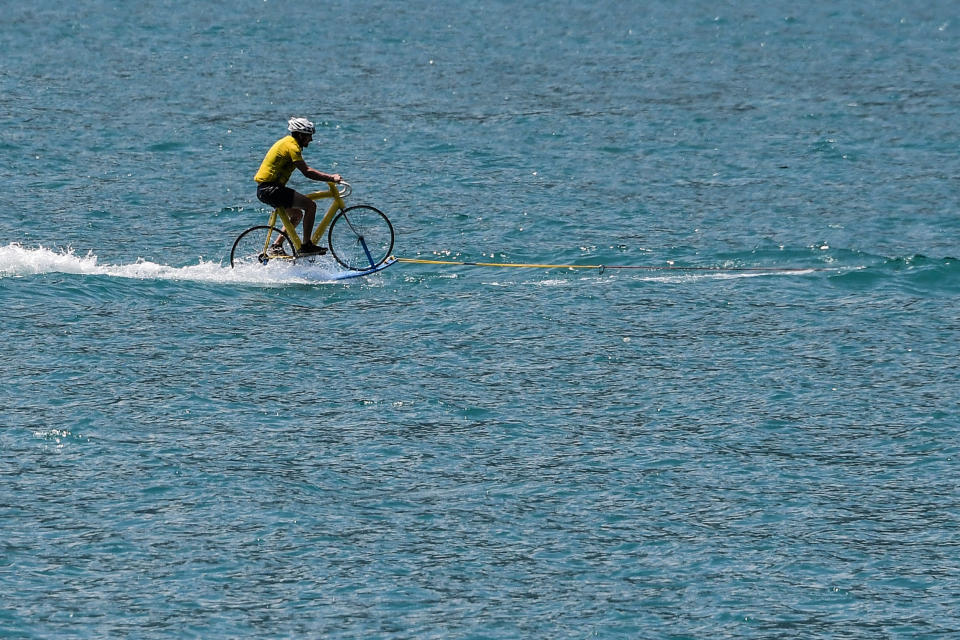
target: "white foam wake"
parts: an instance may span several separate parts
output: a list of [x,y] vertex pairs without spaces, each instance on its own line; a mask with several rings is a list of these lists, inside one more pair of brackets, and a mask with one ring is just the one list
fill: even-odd
[[90,252],[84,256],[76,255],[72,249],[56,251],[42,247],[28,248],[12,243],[0,249],[0,278],[25,276],[52,273],[104,276],[138,279],[173,280],[226,283],[283,284],[310,284],[330,282],[333,275],[338,271],[332,258],[325,258],[312,265],[305,265],[275,262],[266,266],[254,265],[235,269],[217,262],[206,262],[201,259],[198,264],[180,267],[175,267],[140,259],[130,264],[99,264],[97,256]]

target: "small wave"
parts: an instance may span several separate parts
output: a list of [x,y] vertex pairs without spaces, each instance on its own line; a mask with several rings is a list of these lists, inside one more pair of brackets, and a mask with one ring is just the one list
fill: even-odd
[[898,286],[920,291],[953,294],[960,290],[960,261],[954,258],[933,259],[919,254],[905,257],[880,258],[873,264],[854,271],[842,272],[832,278],[835,283],[854,288],[868,288],[892,282]]
[[274,285],[297,284],[315,284],[331,282],[334,275],[339,272],[332,258],[314,265],[277,264],[232,268],[219,262],[206,262],[201,259],[198,264],[178,267],[156,263],[142,259],[130,264],[99,264],[97,256],[90,251],[85,255],[78,255],[71,249],[57,251],[43,247],[29,248],[13,243],[0,248],[0,278],[57,273],[150,280],[163,280]]

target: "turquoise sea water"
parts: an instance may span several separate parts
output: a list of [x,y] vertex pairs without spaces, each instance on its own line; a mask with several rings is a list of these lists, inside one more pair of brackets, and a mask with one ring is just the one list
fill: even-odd
[[[496,2],[120,2],[39,0],[5,7],[0,24],[0,147],[5,187],[0,195],[0,323],[5,337],[0,408],[0,638],[952,638],[960,636],[960,437],[960,365],[960,23],[952,3]],[[251,175],[292,114],[317,120],[320,131],[304,156],[317,169],[340,172],[355,187],[350,202],[375,204],[394,220],[400,258],[622,266],[723,267],[728,271],[511,269],[399,264],[372,278],[330,284],[335,266],[230,270],[228,252],[236,234],[267,217],[255,196]]]

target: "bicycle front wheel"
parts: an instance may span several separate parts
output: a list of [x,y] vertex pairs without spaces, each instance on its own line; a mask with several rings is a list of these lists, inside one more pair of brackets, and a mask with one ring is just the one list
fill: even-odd
[[266,255],[266,250],[269,244],[276,241],[278,236],[282,236],[286,242],[284,246],[287,251],[292,251],[292,246],[284,232],[278,228],[265,225],[250,227],[238,236],[231,250],[230,263],[232,268],[248,265],[266,265],[271,258]]
[[374,268],[381,264],[391,255],[394,241],[394,230],[387,216],[374,207],[366,205],[357,205],[343,210],[333,219],[328,232],[328,240],[330,251],[339,264],[350,270],[361,271]]

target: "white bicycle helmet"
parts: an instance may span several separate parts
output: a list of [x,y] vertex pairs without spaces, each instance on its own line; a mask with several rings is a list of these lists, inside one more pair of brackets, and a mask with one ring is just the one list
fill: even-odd
[[288,131],[292,132],[298,132],[313,135],[315,131],[314,123],[313,123],[305,118],[299,117],[292,117],[288,122]]

